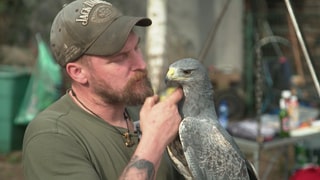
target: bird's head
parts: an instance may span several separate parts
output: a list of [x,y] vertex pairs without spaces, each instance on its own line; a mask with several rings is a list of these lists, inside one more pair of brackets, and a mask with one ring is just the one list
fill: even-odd
[[202,64],[197,60],[190,58],[184,58],[186,59],[182,59],[175,62],[170,65],[166,75],[166,84],[169,86],[180,86],[184,87],[186,85],[191,85],[197,84],[204,81],[204,80],[208,79],[206,72],[206,70]]

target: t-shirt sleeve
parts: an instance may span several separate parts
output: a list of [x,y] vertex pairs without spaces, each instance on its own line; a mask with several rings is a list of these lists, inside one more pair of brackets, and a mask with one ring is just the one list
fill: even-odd
[[26,142],[24,142],[23,153],[23,167],[26,180],[89,180],[96,180],[100,179],[92,164],[90,162],[88,156],[81,146],[72,138],[68,136],[62,134],[54,133],[43,133],[35,136],[30,139]]

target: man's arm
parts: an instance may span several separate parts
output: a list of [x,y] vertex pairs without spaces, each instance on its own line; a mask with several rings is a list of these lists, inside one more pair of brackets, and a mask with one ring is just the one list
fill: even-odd
[[182,98],[183,94],[181,89],[177,89],[174,93],[170,95],[167,99],[163,101],[158,103],[159,98],[155,96],[147,98],[141,110],[140,115],[140,125],[142,132],[142,136],[138,146],[136,150],[129,163],[124,170],[120,178],[120,179],[124,180],[131,179],[140,179],[150,180],[154,179],[160,164],[162,156],[164,152],[167,145],[174,139],[177,134],[181,118],[178,111],[177,102]]
[[[138,156],[134,155],[123,173],[122,178],[124,179],[154,179],[155,173],[154,165],[149,161],[144,159],[140,159]],[[132,177],[133,174],[135,178]]]

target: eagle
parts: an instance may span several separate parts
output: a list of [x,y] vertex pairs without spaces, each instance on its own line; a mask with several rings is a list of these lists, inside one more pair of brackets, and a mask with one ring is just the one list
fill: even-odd
[[184,95],[183,99],[178,104],[180,114],[182,118],[176,139],[167,146],[168,153],[176,169],[183,175],[185,179],[200,180],[249,180],[258,179],[257,173],[251,163],[247,161],[232,137],[220,124],[216,115],[214,102],[213,89],[208,73],[204,66],[198,60],[190,58],[185,58],[176,61],[170,65],[165,80],[168,87],[175,87],[179,86],[183,89]]

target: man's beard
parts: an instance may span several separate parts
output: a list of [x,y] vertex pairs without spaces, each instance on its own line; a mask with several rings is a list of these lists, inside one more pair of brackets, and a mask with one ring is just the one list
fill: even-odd
[[151,96],[154,94],[151,83],[147,75],[147,71],[138,71],[128,82],[122,90],[112,88],[112,86],[104,81],[94,78],[92,83],[95,93],[99,95],[103,100],[105,103],[110,104],[125,104],[130,106],[134,106],[143,104],[146,98],[147,97]]

